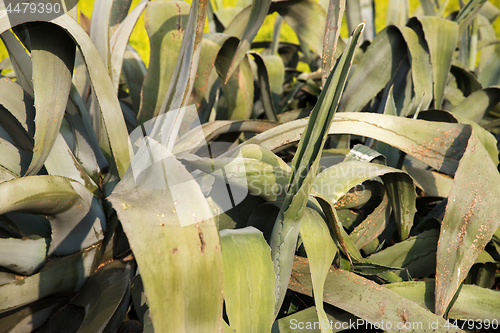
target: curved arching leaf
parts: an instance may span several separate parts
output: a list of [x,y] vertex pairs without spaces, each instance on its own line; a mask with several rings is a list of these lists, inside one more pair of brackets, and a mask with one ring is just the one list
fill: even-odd
[[393,26],[390,26],[379,32],[368,47],[361,60],[350,78],[341,102],[340,111],[345,112],[355,112],[359,111],[374,97],[382,90],[396,73],[401,63],[406,60],[407,56],[406,43],[399,29]]
[[433,75],[434,87],[434,108],[439,109],[442,107],[444,91],[449,72],[453,61],[453,53],[455,50],[458,39],[458,26],[455,22],[435,17],[422,16],[417,19],[421,23],[427,44],[429,49]]
[[[300,229],[300,233],[310,264],[310,269],[312,282],[314,293],[314,298],[319,321],[328,320],[328,318],[323,307],[323,302],[324,282],[329,271],[333,260],[337,252],[337,248],[330,234],[328,226],[318,212],[311,208],[307,207],[302,218]],[[322,327],[322,332],[328,332],[328,330]]]
[[[224,79],[222,84],[227,85],[231,76],[245,56],[247,51],[250,50],[251,44],[264,20],[267,15],[272,0],[259,0],[261,1],[254,0],[250,8],[250,15],[245,27],[241,35],[235,35],[240,38],[240,42],[234,52],[234,55],[226,72],[222,76]],[[225,33],[234,35],[230,26],[226,29]]]
[[118,92],[119,79],[126,50],[129,38],[140,16],[143,12],[149,0],[142,0],[131,12],[116,29],[110,40],[110,74],[116,92]]
[[[116,186],[109,199],[116,211],[137,261],[148,300],[148,304],[155,330],[163,332],[183,332],[210,331],[216,332],[222,323],[222,260],[217,226],[212,213],[199,186],[181,163],[164,147],[147,137],[136,155],[132,164],[125,176]],[[146,179],[138,177],[136,167],[145,163],[150,172],[145,173]],[[155,157],[155,162],[148,161],[150,154]]]
[[220,232],[223,269],[223,281],[226,309],[231,328],[238,332],[270,332],[274,319],[273,311],[274,301],[274,273],[269,246],[266,242],[261,232],[253,227],[230,230],[226,229]]
[[442,223],[437,252],[436,288],[435,293],[436,297],[435,304],[436,314],[442,315],[447,312],[451,301],[458,289],[460,284],[466,277],[470,269],[484,248],[500,225],[500,219],[497,207],[500,199],[500,191],[497,185],[500,181],[500,176],[495,165],[483,145],[475,136],[471,136],[468,141],[468,145],[458,167]]
[[46,23],[31,23],[28,29],[31,41],[31,56],[33,64],[33,80],[34,100],[36,112],[33,156],[30,166],[27,171],[27,175],[33,175],[38,173],[50,152],[58,134],[63,118],[71,86],[71,80],[75,56],[75,44],[64,30],[52,24]]

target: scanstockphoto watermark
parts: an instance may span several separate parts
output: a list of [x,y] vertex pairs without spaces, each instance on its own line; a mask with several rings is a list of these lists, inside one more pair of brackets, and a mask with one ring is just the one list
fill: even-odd
[[[155,191],[168,190],[169,194],[177,205],[175,210],[181,226],[191,225],[216,216],[233,208],[243,201],[249,193],[254,195],[277,199],[286,195],[290,178],[290,170],[261,162],[256,159],[245,158],[240,147],[233,147],[230,143],[207,142],[195,105],[189,106],[170,111],[146,122],[130,133],[130,140],[135,154],[131,162],[131,168],[136,186]],[[320,169],[320,175],[311,186],[304,186],[297,190],[304,191],[308,190],[320,192],[325,195],[332,195],[338,198],[347,193],[358,195],[362,195],[365,190],[362,184],[353,187],[353,183],[340,181],[338,179],[366,179],[369,174],[377,174],[369,169],[377,166],[368,166],[364,168],[351,167],[347,165],[341,168]],[[199,186],[211,206],[215,202],[218,208],[214,210],[200,208],[198,212],[193,212],[193,207],[184,194],[189,186]],[[306,174],[312,170],[304,168],[295,170],[295,174]],[[185,167],[189,174],[179,169]]]
[[383,320],[372,322],[358,318],[357,320],[341,321],[337,321],[325,319],[321,321],[307,322],[300,321],[296,319],[291,319],[289,323],[291,329],[311,330],[314,329],[318,330],[322,329],[329,330],[345,330],[349,329],[369,331],[374,330],[405,332],[434,332],[438,330],[445,330],[449,332],[455,332],[459,330],[467,329],[471,330],[476,329],[498,329],[500,326],[498,319],[459,319],[461,320],[453,319],[443,320],[438,319],[434,320],[429,319],[425,321],[420,321],[392,322]]
[[329,330],[346,330],[350,329],[357,330],[392,330],[413,331],[420,332],[424,330],[424,326],[427,329],[434,329],[430,322],[425,325],[421,322],[396,322],[398,323],[387,322],[382,320],[378,322],[371,322],[361,319],[345,321],[336,321],[325,319],[320,322],[319,321],[313,322],[303,322],[296,319],[290,319],[290,329],[305,329],[310,330],[314,329],[318,330],[322,329]]

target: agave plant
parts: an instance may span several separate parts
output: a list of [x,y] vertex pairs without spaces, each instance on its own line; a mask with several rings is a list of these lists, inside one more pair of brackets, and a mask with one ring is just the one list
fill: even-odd
[[[0,1],[0,36],[10,56],[1,65],[0,86],[0,332],[301,332],[329,332],[357,328],[367,330],[457,332],[498,328],[500,316],[497,270],[500,259],[499,183],[497,137],[499,125],[498,46],[492,23],[500,11],[490,0],[471,0],[452,13],[445,12],[447,1],[422,1],[415,17],[408,18],[409,1],[390,1],[387,27],[375,34],[373,8],[358,1],[271,0],[238,2],[236,7],[224,7],[223,1],[141,1],[130,11],[132,0],[96,0],[88,32],[77,22],[76,1],[60,1],[62,12],[45,17],[21,15],[11,1]],[[129,43],[130,34],[143,12],[151,50],[148,68]],[[272,40],[252,43],[268,14],[276,16]],[[299,43],[279,42],[283,21],[295,31]],[[344,11],[352,37],[348,40],[339,37]]]

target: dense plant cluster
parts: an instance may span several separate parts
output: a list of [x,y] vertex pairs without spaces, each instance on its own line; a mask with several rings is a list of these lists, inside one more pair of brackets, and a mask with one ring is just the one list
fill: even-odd
[[[9,1],[0,0],[0,37],[10,56],[0,63],[0,332],[300,332],[375,331],[458,332],[497,331],[500,319],[500,235],[498,138],[500,131],[500,46],[492,24],[500,13],[492,0],[459,1],[455,11],[447,12],[449,1],[423,0],[409,18],[410,0],[390,0],[387,7],[387,26],[376,33],[372,2],[360,0],[240,0],[237,7],[224,6],[224,1],[141,1],[131,9],[132,0],[96,0],[90,22],[78,17],[77,1],[59,1],[65,12],[48,17],[19,14]],[[151,52],[148,67],[128,41],[143,12]],[[256,42],[254,38],[268,15],[275,17],[272,39]],[[283,21],[295,32],[298,43],[279,41]],[[343,16],[352,35],[347,40],[340,35]]]

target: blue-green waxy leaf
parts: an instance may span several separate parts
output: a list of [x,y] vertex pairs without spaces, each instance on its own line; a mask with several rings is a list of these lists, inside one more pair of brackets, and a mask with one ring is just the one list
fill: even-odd
[[[154,327],[159,332],[200,332],[205,331],[216,332],[222,323],[222,264],[218,230],[214,218],[200,187],[186,169],[166,148],[151,138],[146,137],[124,178],[117,184],[109,199],[116,210],[139,267]],[[138,175],[138,167],[145,167],[149,169]],[[153,156],[156,162],[151,162],[148,156]]]
[[232,230],[227,229],[220,231],[223,267],[223,282],[226,310],[231,328],[238,332],[269,332],[274,320],[273,310],[274,302],[274,273],[269,246],[266,242],[261,232],[253,227],[248,227],[240,229]]
[[[124,174],[129,165],[132,152],[125,123],[118,99],[114,92],[112,83],[106,69],[95,47],[90,38],[80,25],[72,18],[68,14],[64,14],[54,19],[50,23],[57,25],[66,31],[72,38],[82,53],[89,75],[91,83],[94,89],[107,132],[109,135],[108,140],[112,150],[111,152],[118,170],[120,177]],[[0,34],[12,27],[6,14],[5,4],[0,1]]]
[[[224,84],[228,83],[231,76],[245,56],[246,52],[250,49],[252,42],[264,20],[267,15],[271,1],[272,0],[264,0],[258,1],[254,0],[251,9],[250,15],[245,28],[242,34],[237,36],[240,38],[240,42],[234,52],[234,56],[230,63],[226,73],[224,73]],[[230,33],[231,29],[227,29],[226,33]]]
[[[94,89],[107,132],[109,135],[108,140],[112,150],[112,154],[120,176],[123,176],[129,165],[132,151],[128,139],[128,135],[119,102],[114,90],[106,67],[103,63],[95,47],[90,38],[80,25],[66,13],[50,21],[51,23],[57,25],[66,31],[74,41],[82,53],[89,75],[91,83]],[[12,27],[6,14],[5,4],[0,1],[0,34]],[[59,107],[65,107],[66,103],[64,105]]]
[[340,110],[346,112],[355,112],[359,111],[374,97],[382,90],[396,73],[400,65],[407,57],[406,43],[399,30],[393,26],[389,26],[377,34],[367,49],[363,57],[350,78],[341,102]]
[[3,32],[0,36],[9,54],[10,59],[16,76],[17,82],[29,95],[33,96],[32,69],[32,64],[31,59],[23,45],[12,31],[8,30]]
[[468,141],[468,145],[457,170],[442,223],[437,252],[436,287],[435,293],[436,297],[435,304],[436,314],[441,315],[447,312],[450,303],[458,289],[460,284],[466,277],[470,269],[499,226],[500,220],[498,209],[500,197],[500,191],[497,185],[500,181],[500,176],[495,165],[481,142],[473,134]]
[[[255,63],[257,64],[261,98],[263,106],[267,119],[274,121],[278,121],[277,120],[276,110],[279,102],[279,94],[278,97],[278,103],[275,103],[274,95],[271,90],[271,84],[268,69],[262,56],[256,52],[251,53],[254,57]],[[271,56],[277,58],[282,63],[280,56]],[[283,78],[283,75],[280,76]],[[284,73],[284,67],[283,70]]]
[[126,50],[130,36],[134,27],[149,1],[150,0],[143,0],[138,4],[116,29],[110,40],[110,74],[116,92],[118,93],[119,79]]
[[139,123],[142,123],[158,115],[175,69],[175,64],[179,54],[188,17],[189,6],[186,2],[172,1],[157,1],[148,3],[145,12],[145,24],[149,39],[151,50],[148,71],[145,77],[142,92],[141,104],[138,116]]
[[325,32],[326,20],[327,15],[324,8],[314,0],[301,0],[299,1],[273,1],[270,8],[270,12],[277,11],[292,28],[299,38],[305,42],[317,55],[321,55],[323,48],[323,41]]
[[452,109],[453,115],[457,115],[465,117],[477,123],[485,116],[487,112],[500,102],[500,89],[497,87],[491,87],[480,90],[474,92],[468,96],[458,105]]
[[[234,70],[232,76],[228,78],[227,84],[224,85],[222,89],[226,98],[226,109],[220,108],[217,113],[217,119],[242,120],[250,117],[252,111],[254,96],[254,92],[253,77],[248,55],[245,54],[243,59],[239,62],[239,66]],[[219,58],[217,63],[220,63]]]
[[[323,302],[324,282],[333,260],[337,252],[337,248],[330,234],[329,228],[319,213],[311,208],[307,208],[301,221],[300,232],[301,238],[304,244],[310,264],[311,277],[314,291],[314,298],[316,307],[318,314],[318,318],[321,322],[328,319],[323,307]],[[322,328],[322,333],[330,331]]]
[[[17,84],[7,78],[3,78],[0,82],[0,90],[4,92],[0,97],[0,108],[4,114],[0,119],[0,124],[6,131],[8,135],[19,150],[16,152],[10,149],[9,145],[2,145],[2,148],[6,150],[2,156],[2,165],[16,175],[23,175],[27,168],[26,164],[31,157],[29,153],[33,150],[33,138],[35,131],[35,112],[33,106],[33,99]],[[93,192],[98,192],[97,186],[94,182],[82,168],[68,147],[60,134],[56,133],[55,140],[51,149],[45,161],[45,167],[48,173],[52,175],[58,175],[68,177],[78,181],[82,184],[86,185],[89,190]],[[12,165],[12,159],[16,154],[20,160],[16,166]],[[96,166],[94,165],[91,170],[95,170]]]
[[51,224],[52,232],[52,238],[47,255],[68,255],[90,246],[103,239],[103,234],[105,230],[105,217],[102,207],[96,197],[81,184],[68,178],[53,176],[30,176],[16,179],[0,184],[0,213],[23,212],[46,215]]
[[[332,266],[325,281],[325,288],[324,301],[348,312],[373,324],[380,323],[379,328],[384,321],[384,332],[418,332],[433,331],[443,333],[449,333],[450,329],[446,327],[446,320],[404,297],[399,295],[385,287],[351,272]],[[293,278],[288,286],[291,290],[308,295],[312,295],[311,278],[309,274],[308,259],[295,256],[294,267],[292,272]],[[430,322],[435,323],[432,328],[426,327]],[[463,333],[459,328],[452,332]]]
[[415,187],[411,178],[405,173],[394,173],[390,174],[387,174],[381,177],[383,181],[393,210],[397,228],[400,236],[402,240],[408,238],[416,211],[416,196]]
[[421,109],[426,110],[432,101],[433,93],[432,68],[430,61],[430,55],[423,35],[408,27],[399,27],[400,30],[406,42],[408,49],[408,55],[411,63],[412,79],[416,98],[420,103],[420,99],[422,99]]
[[[189,96],[193,87],[197,73],[197,69],[201,53],[201,47],[208,0],[194,0],[191,4],[187,25],[183,37],[174,71],[169,83],[168,89],[163,99],[160,110],[160,114],[186,106],[189,101]],[[188,119],[188,128],[195,119]]]
[[[407,174],[400,170],[376,164],[357,161],[342,162],[322,171],[314,180],[311,195],[321,200],[322,206],[332,218],[331,223],[342,249],[352,255],[357,260],[361,262],[362,258],[349,237],[344,237],[343,229],[336,214],[335,205],[349,190],[365,181],[378,176],[387,177],[385,181],[387,189],[391,194],[389,197],[392,205],[398,207],[397,214],[405,214],[404,219],[400,216],[397,220],[401,230],[403,231],[402,235],[405,239],[413,222],[413,217],[415,213],[415,192],[411,178]],[[403,201],[396,201],[397,196],[395,190],[401,192],[405,198]],[[390,177],[401,178],[397,180],[391,179]],[[401,175],[401,177],[395,177],[394,174]],[[401,185],[401,189],[397,188]]]
[[379,206],[358,225],[354,229],[349,236],[354,244],[358,249],[361,249],[378,237],[385,229],[387,227],[391,210],[391,206],[389,204],[387,195],[384,195],[383,199]]
[[342,19],[346,5],[344,0],[338,0],[334,1],[329,1],[328,11],[323,43],[322,58],[322,84],[324,85],[329,74],[334,65],[337,44],[340,34]]
[[406,268],[412,277],[417,278],[425,277],[435,273],[436,261],[436,252],[439,230],[432,229],[423,233],[393,245],[368,257],[371,262],[389,266]]
[[47,249],[46,239],[41,238],[37,239],[26,239],[4,238],[0,238],[0,265],[18,274],[26,275],[30,275],[37,271],[42,266],[45,261]]
[[303,133],[295,156],[292,162],[292,171],[286,196],[273,229],[270,242],[272,251],[271,253],[275,267],[276,278],[275,291],[275,314],[277,314],[283,301],[290,276],[297,239],[300,228],[300,222],[308,200],[314,178],[318,169],[321,152],[334,116],[340,101],[357,45],[365,24],[360,24],[354,32],[342,56],[330,74],[311,114]]
[[90,37],[98,51],[102,60],[106,67],[108,74],[110,67],[109,32],[109,28],[111,12],[114,0],[95,0],[93,7],[93,14],[91,18],[90,27]]
[[484,66],[478,76],[478,79],[485,88],[490,86],[497,85],[500,83],[500,64],[499,66],[500,60],[500,46],[496,45],[492,53],[484,65]]
[[[444,123],[440,123],[372,113],[336,113],[329,134],[351,134],[370,137],[389,144],[397,148],[431,166],[440,172],[450,175],[454,174],[472,131],[471,127],[467,125]],[[273,128],[246,141],[241,145],[252,144],[257,144],[265,147],[273,151],[278,151],[299,140],[308,119],[300,119]]]
[[52,24],[46,23],[39,23],[28,28],[31,41],[31,55],[33,63],[33,85],[36,113],[33,158],[27,172],[28,175],[36,174],[42,167],[54,144],[62,122],[71,86],[71,79],[76,49],[73,41],[64,30]]
[[8,332],[33,332],[45,323],[50,316],[55,311],[67,302],[67,299],[52,299],[48,298],[48,299],[37,302],[0,315],[0,327]]
[[458,26],[455,22],[435,17],[429,17],[426,16],[417,18],[421,24],[430,54],[430,58],[432,65],[434,88],[434,109],[440,109],[442,105],[445,86],[452,63],[453,53],[455,50],[458,38]]
[[[455,319],[463,319],[467,321],[481,321],[491,328],[493,320],[492,318],[496,319],[500,310],[500,294],[497,290],[492,290],[473,285],[464,284],[461,288],[460,293],[455,301],[448,314],[448,318]],[[428,280],[426,281],[412,281],[390,284],[386,285],[387,288],[431,311],[434,311],[434,295],[433,291],[435,286],[435,280]],[[464,328],[469,328],[465,325]]]
[[12,309],[25,305],[54,294],[63,293],[73,293],[81,289],[82,286],[91,273],[96,255],[97,247],[62,259],[55,259],[46,264],[42,271],[28,277],[0,286],[0,311]]
[[78,332],[103,332],[118,307],[124,296],[128,294],[128,289],[130,285],[131,273],[130,275],[131,265],[117,260],[106,265],[90,276],[86,283],[76,296],[58,313],[53,316],[44,328],[49,332],[58,329],[61,325],[61,321],[68,320],[65,311],[69,311],[76,306],[84,309],[84,314],[78,322]]

